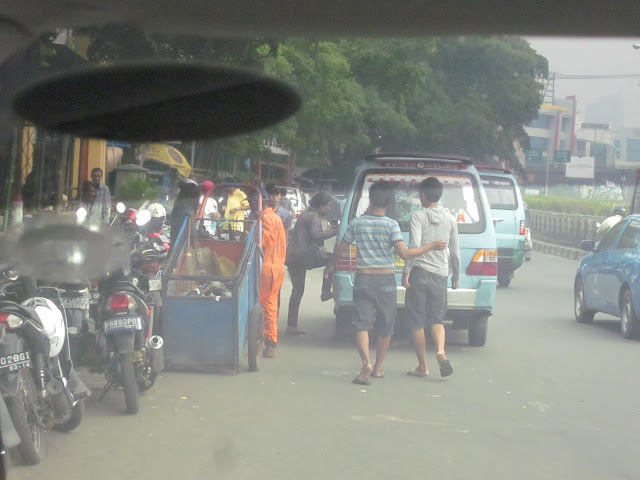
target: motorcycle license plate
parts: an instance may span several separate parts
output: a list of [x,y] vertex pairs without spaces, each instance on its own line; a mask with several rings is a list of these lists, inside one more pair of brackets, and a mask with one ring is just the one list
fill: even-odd
[[100,299],[100,293],[98,292],[91,292],[90,295],[90,303],[95,304],[99,303]]
[[104,323],[104,333],[107,334],[125,331],[142,330],[142,318],[138,316],[131,316],[127,317],[123,317],[105,320]]
[[31,364],[29,352],[23,352],[5,356],[0,356],[0,370],[7,369],[10,371],[15,371],[22,367],[30,368]]
[[89,309],[89,297],[62,297],[61,300],[62,305],[64,308],[81,309]]
[[160,278],[152,278],[150,279],[149,280],[149,289],[150,291],[154,291],[161,290],[162,286],[162,282]]

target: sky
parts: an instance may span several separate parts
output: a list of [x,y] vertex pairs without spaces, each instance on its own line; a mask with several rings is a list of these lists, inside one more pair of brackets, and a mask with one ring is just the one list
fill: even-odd
[[[640,38],[598,38],[526,37],[532,48],[549,60],[549,72],[573,75],[595,75],[640,74],[640,50],[632,49],[632,43],[640,44]],[[555,86],[556,98],[576,95],[578,104],[577,112],[587,116],[586,121],[606,123],[611,121],[603,111],[607,105],[611,105],[614,111],[618,112],[626,127],[640,127],[640,78],[634,79],[578,80],[556,79]],[[618,101],[614,98],[603,101],[604,97],[618,96]],[[600,102],[600,109],[593,104]]]

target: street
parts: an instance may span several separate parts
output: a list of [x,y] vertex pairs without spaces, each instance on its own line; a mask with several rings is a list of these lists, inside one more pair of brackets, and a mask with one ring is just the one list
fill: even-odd
[[[593,325],[576,324],[573,314],[573,281],[577,261],[536,253],[517,273],[509,289],[499,289],[495,314],[490,319],[487,345],[483,348],[468,347],[466,331],[447,331],[447,352],[456,373],[441,380],[432,346],[428,358],[431,375],[426,379],[409,377],[405,373],[418,364],[406,338],[395,338],[384,366],[385,379],[372,379],[372,386],[361,387],[350,383],[361,367],[353,342],[333,340],[332,302],[319,302],[321,270],[311,271],[302,305],[300,326],[308,335],[280,338],[277,360],[264,359],[258,373],[244,371],[235,376],[165,372],[154,387],[142,397],[139,415],[123,415],[122,391],[110,392],[101,403],[97,402],[104,379],[98,375],[89,376],[90,387],[96,387],[81,426],[70,434],[46,432],[46,458],[39,467],[12,466],[9,479],[46,478],[50,480],[87,479],[355,479],[428,478],[455,479],[637,479],[637,447],[640,443],[640,385],[635,376],[640,343],[621,339],[618,321],[599,314]],[[283,289],[279,329],[284,332],[291,284],[287,276]]]

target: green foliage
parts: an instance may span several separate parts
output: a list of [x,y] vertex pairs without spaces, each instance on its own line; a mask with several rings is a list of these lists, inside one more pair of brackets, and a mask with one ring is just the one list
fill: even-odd
[[416,151],[464,154],[482,162],[504,160],[518,170],[520,166],[515,157],[514,140],[526,146],[528,139],[523,126],[535,117],[542,99],[538,80],[548,75],[547,60],[535,52],[524,39],[515,37],[467,37],[317,40],[293,38],[279,41],[260,38],[238,39],[206,38],[187,36],[150,35],[134,27],[119,25],[83,30],[92,40],[88,53],[90,60],[100,63],[137,58],[170,58],[185,61],[201,60],[249,67],[296,85],[302,94],[304,105],[296,116],[272,128],[221,143],[227,153],[246,158],[260,154],[263,138],[275,139],[291,151],[297,163],[316,166],[340,163],[358,163],[364,155],[377,151]]
[[156,199],[160,193],[160,190],[152,179],[145,178],[140,175],[131,175],[116,187],[116,197],[118,201],[127,202],[133,202]]
[[556,196],[557,197],[533,196],[524,196],[523,198],[529,209],[557,213],[561,213],[583,215],[607,217],[611,215],[614,207],[618,203],[614,201],[594,199]]

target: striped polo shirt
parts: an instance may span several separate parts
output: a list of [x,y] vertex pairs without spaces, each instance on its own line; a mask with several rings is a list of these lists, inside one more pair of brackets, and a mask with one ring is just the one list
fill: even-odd
[[399,225],[395,220],[385,216],[374,216],[365,214],[350,221],[346,232],[342,240],[350,244],[355,242],[357,246],[356,264],[358,268],[395,268],[394,251],[394,244],[403,239]]

